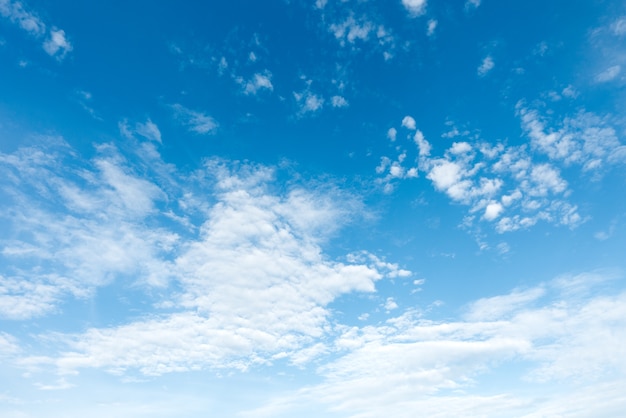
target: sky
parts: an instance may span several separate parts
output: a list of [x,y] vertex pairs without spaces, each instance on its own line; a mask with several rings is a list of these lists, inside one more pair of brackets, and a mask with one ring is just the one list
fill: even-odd
[[616,417],[626,410],[626,7],[622,1],[367,0],[147,1],[0,0],[0,415],[7,418],[150,417],[302,418],[455,417]]

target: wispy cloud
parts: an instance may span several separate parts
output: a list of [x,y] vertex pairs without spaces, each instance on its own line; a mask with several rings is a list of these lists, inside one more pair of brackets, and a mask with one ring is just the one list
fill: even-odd
[[0,15],[8,19],[32,36],[39,39],[45,39],[42,45],[46,53],[59,59],[63,59],[73,48],[71,44],[68,40],[64,31],[55,27],[48,29],[46,24],[35,13],[28,11],[20,1],[8,0],[0,0]]
[[621,65],[613,65],[604,70],[595,76],[595,81],[599,83],[603,83],[611,81],[615,79],[621,72]]
[[489,55],[488,54],[483,60],[481,64],[477,69],[477,73],[480,77],[484,77],[486,75],[494,68],[495,64],[493,58]]
[[174,111],[176,119],[178,120],[192,132],[203,135],[212,134],[216,131],[219,125],[218,124],[213,117],[201,112],[189,109],[180,104],[175,104],[171,106]]

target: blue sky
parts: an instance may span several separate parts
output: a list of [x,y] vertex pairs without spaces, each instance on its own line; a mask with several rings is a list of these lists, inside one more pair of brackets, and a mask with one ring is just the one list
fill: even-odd
[[626,410],[626,257],[626,112],[626,7],[619,1],[513,1],[361,0],[186,2],[93,2],[0,0],[0,414],[4,417],[321,417],[614,417]]

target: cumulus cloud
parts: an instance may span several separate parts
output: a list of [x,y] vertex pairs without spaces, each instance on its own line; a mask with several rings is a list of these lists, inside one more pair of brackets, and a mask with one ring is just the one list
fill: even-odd
[[[530,227],[541,221],[574,227],[585,221],[578,211],[578,207],[568,202],[569,188],[556,163],[579,163],[584,171],[597,170],[617,155],[620,147],[614,131],[593,115],[582,113],[576,118],[567,119],[561,133],[546,133],[543,120],[536,111],[524,108],[519,104],[518,111],[530,141],[531,149],[525,145],[506,147],[502,144],[472,143],[465,141],[453,142],[442,155],[432,155],[432,146],[420,130],[416,130],[412,140],[418,153],[414,161],[407,158],[410,152],[398,145],[399,155],[395,160],[389,157],[382,157],[376,171],[380,176],[378,180],[387,194],[393,192],[399,180],[417,177],[422,171],[435,189],[444,193],[453,201],[469,206],[469,212],[464,221],[465,226],[471,226],[476,219],[492,222],[495,230],[502,233]],[[554,162],[535,162],[533,151],[549,156]],[[406,116],[401,123],[403,127],[413,129],[416,124],[412,117]]]
[[406,128],[411,130],[415,130],[416,128],[416,122],[414,118],[410,116],[405,116],[402,121],[402,126]]
[[186,108],[180,104],[175,104],[171,106],[174,111],[175,117],[192,132],[202,135],[213,134],[217,129],[219,125],[214,118],[204,113]]

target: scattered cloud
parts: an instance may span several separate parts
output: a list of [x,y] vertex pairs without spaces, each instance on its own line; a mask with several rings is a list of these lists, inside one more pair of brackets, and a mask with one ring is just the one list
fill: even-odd
[[242,77],[237,78],[237,82],[242,85],[245,95],[256,95],[259,91],[264,90],[273,91],[273,86],[271,80],[271,73],[267,71],[263,73],[258,73],[254,74],[250,80],[245,81]]
[[293,95],[299,108],[299,114],[302,115],[309,113],[314,113],[322,109],[325,100],[321,97],[307,90],[302,92],[294,92]]
[[521,119],[522,127],[531,141],[531,146],[535,149],[548,156],[551,160],[561,162],[567,165],[581,165],[584,171],[593,171],[602,169],[607,163],[612,161],[610,157],[620,148],[621,144],[615,130],[606,119],[601,118],[592,113],[583,110],[573,117],[566,117],[559,123],[551,122],[559,129],[549,129],[547,126],[551,121],[545,117],[541,116],[538,111],[527,107],[524,101],[519,101],[516,107],[518,115]]
[[214,134],[219,125],[214,118],[201,112],[189,109],[180,104],[175,104],[171,106],[174,111],[175,117],[192,132],[202,135]]
[[427,0],[402,0],[402,4],[409,13],[410,17],[417,17],[422,15],[426,12]]
[[27,10],[20,1],[8,0],[0,0],[0,15],[8,19],[30,35],[38,39],[44,39],[43,48],[49,55],[61,60],[74,48],[68,40],[64,31],[54,27],[48,29],[46,24],[34,13]]
[[[332,34],[342,48],[347,48],[354,52],[373,49],[381,52],[385,60],[393,58],[396,45],[396,37],[389,27],[381,22],[381,16],[372,12],[366,7],[353,3],[348,7],[342,2],[334,2],[331,7],[316,8],[321,12],[321,25],[324,30]],[[324,7],[329,3],[324,2]]]
[[492,57],[488,54],[483,60],[481,64],[478,68],[477,70],[477,74],[481,77],[483,77],[488,73],[494,68],[495,64]]
[[51,56],[56,56],[60,59],[64,58],[66,54],[70,52],[73,48],[67,39],[64,31],[59,29],[52,29],[49,35],[49,39],[45,42],[43,46],[45,51]]
[[[523,101],[517,104],[516,110],[529,143],[516,146],[507,146],[503,143],[490,144],[479,141],[455,141],[440,156],[432,155],[432,145],[417,128],[415,119],[410,116],[404,117],[401,123],[403,129],[414,131],[413,142],[418,154],[412,161],[408,156],[411,150],[403,149],[403,145],[396,146],[398,158],[382,157],[376,171],[380,176],[378,182],[386,193],[392,192],[399,180],[418,177],[420,171],[431,181],[435,189],[444,193],[453,201],[469,207],[469,213],[464,220],[465,226],[473,225],[477,219],[492,223],[499,233],[528,228],[540,221],[575,227],[586,220],[578,213],[578,206],[568,202],[570,191],[568,182],[563,178],[559,167],[575,165],[597,178],[610,164],[623,163],[626,155],[614,129],[607,121],[591,113],[582,111],[573,117],[567,117],[557,124],[543,116],[535,109],[528,108]],[[456,128],[456,133],[443,136],[453,138],[460,134]],[[550,130],[548,124],[559,128]],[[394,129],[394,139],[398,132]]]
[[331,98],[331,102],[333,107],[341,108],[343,107],[347,107],[349,104],[347,100],[342,96],[336,95]]
[[20,28],[32,35],[39,37],[45,35],[46,31],[46,26],[40,18],[33,13],[26,10],[21,2],[12,0],[2,0],[0,3],[0,14],[14,23],[20,26]]

